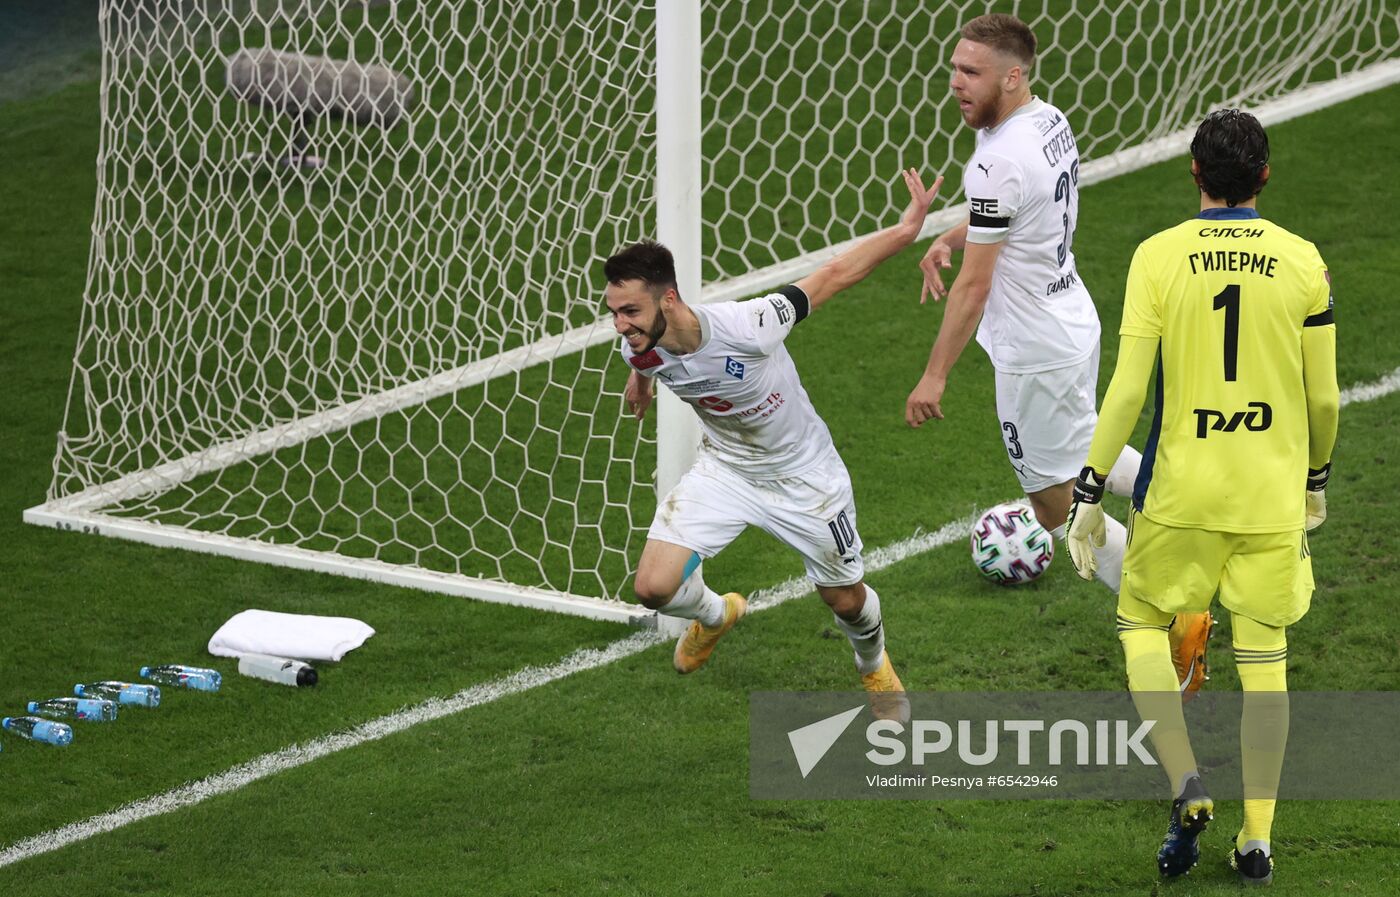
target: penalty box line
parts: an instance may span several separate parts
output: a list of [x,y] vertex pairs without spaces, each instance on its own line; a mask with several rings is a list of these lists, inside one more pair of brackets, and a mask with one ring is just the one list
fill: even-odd
[[[525,667],[509,676],[472,686],[446,698],[432,698],[411,707],[366,722],[347,731],[324,736],[268,753],[215,775],[48,832],[25,838],[0,851],[0,868],[154,817],[193,805],[324,757],[413,727],[548,684],[580,672],[602,667],[635,655],[666,640],[653,631],[640,631],[599,649],[581,649],[548,666]],[[866,570],[875,573],[909,558],[964,539],[981,512],[948,523],[932,533],[918,533],[896,543],[873,550],[866,555]],[[805,577],[794,577],[780,584],[751,594],[750,609],[755,612],[771,608],[814,591]],[[1376,400],[1400,390],[1400,367],[1379,380],[1342,390],[1340,405]]]

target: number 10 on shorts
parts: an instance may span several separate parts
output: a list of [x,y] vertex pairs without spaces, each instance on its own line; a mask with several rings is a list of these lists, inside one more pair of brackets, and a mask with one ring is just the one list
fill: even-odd
[[856,537],[854,528],[850,522],[846,512],[842,510],[828,525],[835,542],[837,553],[844,556],[854,547]]

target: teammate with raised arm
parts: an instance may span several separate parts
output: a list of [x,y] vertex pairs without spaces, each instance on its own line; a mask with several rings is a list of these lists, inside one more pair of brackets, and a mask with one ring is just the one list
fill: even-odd
[[1258,214],[1255,199],[1269,179],[1269,143],[1257,118],[1228,108],[1207,116],[1191,142],[1192,170],[1200,196],[1199,216],[1152,236],[1137,248],[1128,274],[1118,360],[1086,462],[1076,485],[1068,541],[1075,566],[1086,579],[1097,561],[1093,546],[1104,539],[1102,496],[1104,475],[1135,426],[1155,371],[1154,421],[1135,495],[1116,620],[1130,687],[1143,718],[1156,720],[1151,734],[1173,795],[1168,831],[1157,857],[1162,876],[1188,872],[1199,856],[1198,839],[1214,812],[1196,765],[1175,684],[1166,630],[1173,615],[1207,610],[1216,592],[1231,615],[1234,651],[1244,698],[1240,734],[1245,801],[1231,862],[1246,883],[1268,883],[1274,874],[1270,836],[1288,726],[1286,628],[1306,614],[1314,587],[1307,534],[1326,518],[1324,494],[1337,430],[1339,402],[1331,280],[1317,247]]
[[744,616],[748,603],[739,593],[717,594],[704,583],[698,565],[730,544],[749,524],[760,527],[803,555],[807,574],[847,635],[874,714],[881,719],[908,719],[908,701],[886,651],[879,595],[865,581],[851,480],[829,433],[803,388],[784,341],[795,326],[834,295],[864,279],[877,265],[915,241],[943,178],[926,190],[916,170],[902,172],[910,199],[899,223],[867,238],[802,279],[771,294],[749,300],[691,306],[679,295],[671,252],[657,242],[644,241],[624,248],[605,262],[606,303],[621,339],[620,353],[631,369],[624,397],[640,421],[652,400],[652,379],[659,378],[698,414],[704,439],[696,462],[659,504],[635,576],[635,592],[640,602],[665,614],[693,621],[677,642],[672,662],[679,673],[692,673],[706,663],[720,638]]
[[[1031,94],[1029,74],[1035,60],[1036,40],[1030,29],[1014,16],[989,13],[967,22],[953,54],[951,88],[965,123],[976,131],[976,149],[964,172],[964,190],[970,204],[969,218],[936,239],[921,262],[924,281],[920,299],[948,297],[945,314],[924,373],[906,402],[906,421],[912,428],[943,417],[941,405],[950,373],[974,333],[995,368],[996,402],[1001,432],[1010,461],[1039,522],[1062,542],[1074,483],[1094,430],[1101,326],[1091,297],[1077,270],[1073,242],[1078,213],[1079,157],[1074,133],[1062,111]],[[1183,614],[1173,624],[1174,656],[1184,691],[1198,689],[1205,677],[1204,652],[1212,621],[1209,613]],[[1105,543],[1096,547],[1096,578],[1117,593],[1127,530],[1108,517]],[[1126,445],[1108,474],[1107,488],[1118,495],[1131,495],[1142,455]],[[962,250],[964,259],[950,290],[945,288],[940,271],[951,267],[951,253]]]

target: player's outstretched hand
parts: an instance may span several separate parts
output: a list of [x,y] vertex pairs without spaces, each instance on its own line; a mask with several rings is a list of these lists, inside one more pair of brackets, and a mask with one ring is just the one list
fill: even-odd
[[924,375],[909,396],[906,403],[906,424],[916,428],[929,419],[942,420],[944,416],[941,410],[941,400],[946,383]]
[[634,371],[630,375],[624,393],[624,399],[631,414],[639,421],[643,420],[646,412],[653,399],[652,380]]
[[910,194],[910,203],[901,218],[901,224],[916,231],[921,230],[931,204],[938,192],[944,179],[941,175],[937,176],[931,187],[925,189],[919,172],[913,168],[902,171],[902,176]]
[[920,262],[920,267],[923,277],[920,304],[925,304],[931,292],[936,303],[947,296],[947,290],[941,272],[952,267],[951,259],[952,249],[940,240],[935,240]]
[[1085,580],[1092,580],[1097,564],[1093,548],[1102,548],[1106,543],[1106,524],[1101,502],[1104,489],[1104,479],[1086,465],[1075,484],[1072,503],[1066,525],[1068,546],[1072,562],[1077,573]]

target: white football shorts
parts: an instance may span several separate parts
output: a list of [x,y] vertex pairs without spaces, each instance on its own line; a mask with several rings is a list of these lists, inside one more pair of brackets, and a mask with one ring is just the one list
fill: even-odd
[[1030,494],[1076,478],[1087,460],[1096,422],[1096,391],[1098,375],[1099,351],[1097,347],[1083,362],[1063,368],[1024,374],[996,372],[996,401],[1002,436],[1010,460],[1025,493]]
[[850,477],[839,455],[833,450],[816,466],[799,475],[759,481],[747,479],[710,454],[702,451],[696,462],[659,504],[647,537],[689,548],[704,558],[712,558],[736,539],[748,524],[761,528],[802,555],[808,579],[820,586],[847,586],[863,581],[862,543],[856,529],[856,513]]

